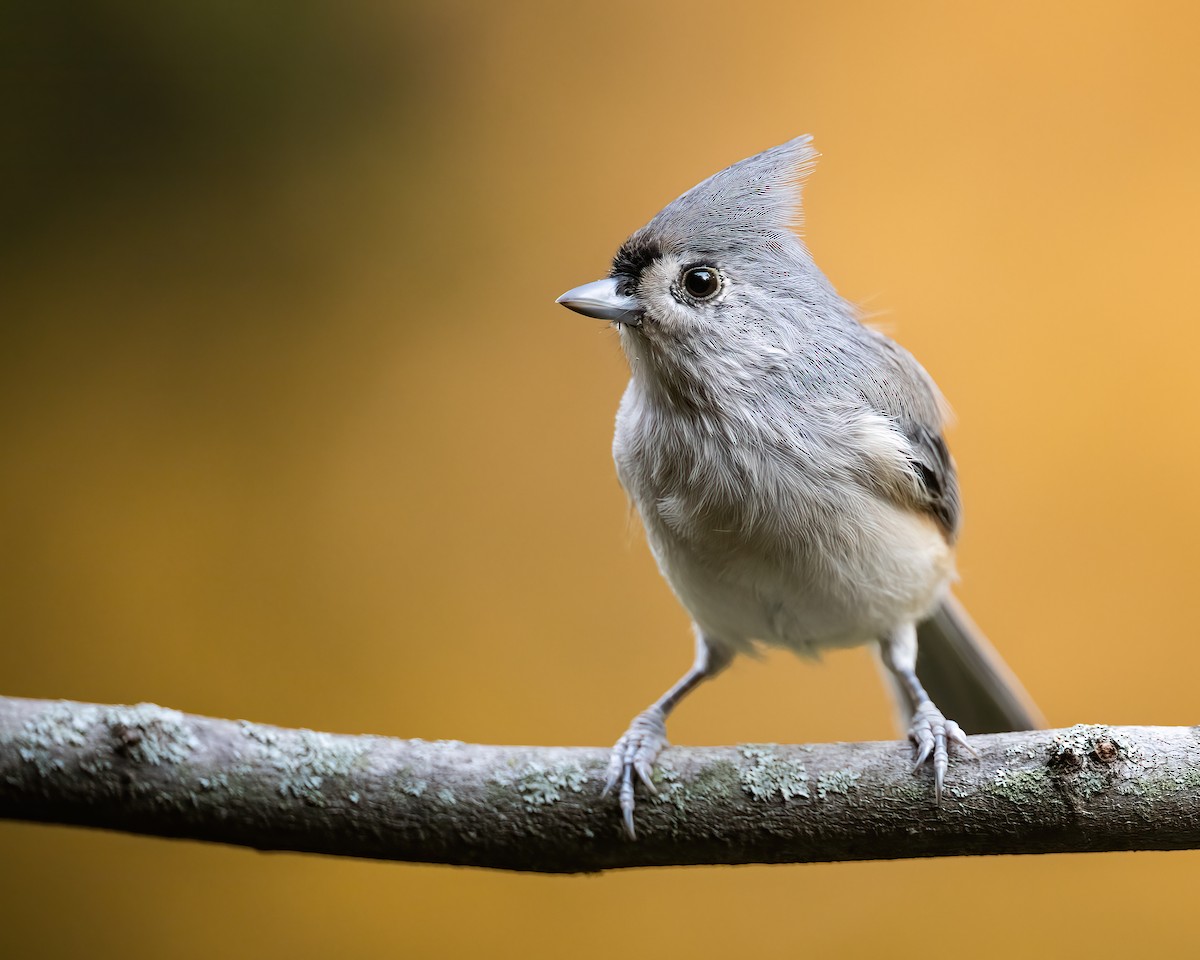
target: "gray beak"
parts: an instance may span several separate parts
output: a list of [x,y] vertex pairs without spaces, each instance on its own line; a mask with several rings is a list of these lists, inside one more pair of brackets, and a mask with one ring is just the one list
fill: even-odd
[[616,321],[635,326],[641,323],[641,309],[636,299],[619,293],[616,279],[603,279],[576,287],[557,298],[556,302],[585,316],[603,320]]

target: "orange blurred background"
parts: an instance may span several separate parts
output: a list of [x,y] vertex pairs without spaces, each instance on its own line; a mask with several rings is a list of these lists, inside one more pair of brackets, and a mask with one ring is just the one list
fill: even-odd
[[[189,711],[337,731],[493,742],[606,744],[690,662],[689,627],[632,527],[608,457],[613,414],[627,375],[613,333],[552,303],[567,288],[602,275],[618,243],[672,197],[726,164],[806,131],[824,155],[806,193],[808,243],[826,274],[919,357],[950,398],[967,509],[959,593],[1057,726],[1080,722],[1187,724],[1197,721],[1194,567],[1200,520],[1196,407],[1200,16],[1192,4],[505,3],[185,3],[150,7],[105,1],[0,7],[0,334],[0,693],[109,702],[151,701]],[[802,950],[843,956],[1161,952],[1189,946],[1195,852],[633,871],[589,878],[529,876],[290,855],[0,822],[0,933],[6,957],[37,957],[730,955]],[[782,654],[740,664],[685,704],[670,726],[680,744],[891,738],[890,706],[867,653],[853,650],[811,667]]]

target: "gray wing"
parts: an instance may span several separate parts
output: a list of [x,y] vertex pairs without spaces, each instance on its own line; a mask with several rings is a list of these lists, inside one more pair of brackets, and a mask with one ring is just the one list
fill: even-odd
[[918,504],[932,515],[952,542],[956,538],[961,516],[961,507],[955,467],[940,429],[931,429],[925,425],[900,422],[899,426],[912,447],[911,463],[919,479],[925,502]]
[[[860,397],[876,411],[889,419],[910,445],[910,464],[916,484],[902,491],[905,504],[933,516],[951,542],[956,538],[961,518],[961,507],[955,466],[942,434],[946,407],[936,386],[922,367],[904,348],[877,331],[856,323],[850,341],[860,352],[857,366],[861,372],[857,385]],[[890,487],[886,492],[895,497],[899,491]]]

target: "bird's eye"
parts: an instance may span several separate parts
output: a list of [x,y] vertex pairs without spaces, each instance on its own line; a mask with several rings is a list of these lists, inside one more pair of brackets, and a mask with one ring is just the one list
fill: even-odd
[[717,294],[721,287],[721,278],[716,269],[708,266],[694,266],[685,270],[682,276],[682,283],[689,296],[696,300],[705,300],[710,299]]

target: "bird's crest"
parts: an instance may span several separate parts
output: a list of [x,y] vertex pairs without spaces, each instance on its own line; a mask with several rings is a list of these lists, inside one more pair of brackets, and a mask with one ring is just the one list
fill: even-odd
[[733,244],[779,241],[802,221],[800,190],[818,155],[807,135],[792,140],[734,164],[708,178],[667,205],[642,229],[664,246],[695,250],[721,250]]

